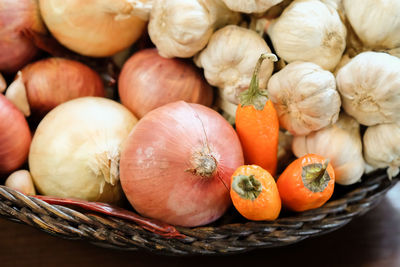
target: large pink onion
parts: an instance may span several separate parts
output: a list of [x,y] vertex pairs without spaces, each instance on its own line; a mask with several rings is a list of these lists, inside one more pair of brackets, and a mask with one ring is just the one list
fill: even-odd
[[21,166],[27,160],[31,139],[31,133],[27,122],[24,116],[4,95],[0,94],[0,175],[11,172]]
[[243,156],[241,146],[235,131],[225,119],[215,111],[207,107],[197,104],[189,104],[183,101],[178,101],[153,110],[141,119],[129,136],[124,146],[120,163],[120,174],[121,184],[128,199],[134,208],[140,213],[145,216],[158,219],[171,224],[191,227],[209,223],[219,218],[226,210],[231,203],[229,194],[230,184],[230,177],[238,166],[243,165]]
[[0,0],[0,71],[11,73],[16,71],[22,67],[32,59],[37,54],[38,50],[31,40],[25,37],[22,33],[23,30],[32,30],[41,33],[46,32],[42,21],[40,17],[37,0]]

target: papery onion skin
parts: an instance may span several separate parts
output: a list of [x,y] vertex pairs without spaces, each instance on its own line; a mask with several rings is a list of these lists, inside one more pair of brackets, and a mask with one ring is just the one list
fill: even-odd
[[28,156],[29,148],[31,141],[31,133],[27,122],[24,116],[4,95],[0,94],[0,175],[8,173],[15,170],[25,162]]
[[144,21],[130,14],[132,7],[127,0],[87,0],[83,1],[79,0],[39,0],[40,8],[43,19],[51,33],[61,44],[74,51],[83,55],[97,57],[103,57],[110,56],[132,45],[142,34],[146,24]]
[[[229,194],[230,182],[230,177],[238,166],[243,165],[243,154],[239,140],[234,130],[225,119],[214,110],[198,104],[189,104],[183,101],[178,101],[153,110],[141,119],[129,136],[124,146],[120,162],[121,184],[128,199],[134,208],[140,213],[145,216],[161,220],[171,224],[190,227],[207,224],[219,218],[226,210],[231,202]],[[200,176],[202,170],[194,167],[202,152],[216,163],[216,170],[211,174]]]
[[24,36],[22,32],[23,30],[28,29],[41,33],[46,32],[40,16],[37,0],[0,0],[0,71],[7,73],[14,73],[34,58],[38,51],[37,47],[33,43],[33,42]]
[[42,116],[58,105],[69,100],[80,97],[89,96],[94,96],[105,97],[105,92],[101,77],[94,71],[87,66],[77,61],[60,58],[48,58],[30,64],[22,69],[22,77],[26,88],[26,92],[30,108],[33,113]]
[[123,66],[119,80],[119,93],[122,103],[127,107],[139,118],[143,117],[147,113],[152,110],[165,104],[181,100],[188,102],[202,104],[208,106],[212,105],[213,95],[212,89],[207,83],[194,66],[184,60],[175,58],[164,58],[159,55],[156,49],[146,49],[135,53]]
[[123,143],[137,121],[135,117],[122,105],[109,99],[97,97],[83,97],[66,102],[56,107],[43,118],[36,130],[29,153],[29,165],[32,177],[39,193],[46,195],[65,198],[75,198],[93,201],[117,203],[121,200],[122,192],[119,181],[118,167],[121,148]]

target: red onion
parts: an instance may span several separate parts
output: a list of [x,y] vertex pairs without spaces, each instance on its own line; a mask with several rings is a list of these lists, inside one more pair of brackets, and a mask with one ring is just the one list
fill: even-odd
[[161,57],[158,53],[156,49],[145,49],[134,54],[124,65],[119,80],[119,91],[121,102],[139,118],[143,117],[146,113],[165,104],[181,100],[193,103],[199,103],[207,106],[212,105],[213,93],[211,88],[193,65],[181,59],[173,58],[169,59]]
[[38,4],[36,0],[0,0],[0,70],[9,73],[15,72],[18,70],[31,60],[37,54],[38,50],[31,40],[30,40],[23,35],[21,31],[27,29],[44,33],[45,29],[39,14]]
[[31,133],[27,122],[24,116],[4,95],[0,94],[0,174],[8,173],[15,170],[25,162],[27,158],[31,141]]
[[[59,104],[75,98],[86,96],[97,96],[104,97],[105,92],[101,78],[97,73],[85,65],[77,61],[60,58],[47,58],[28,65],[21,70],[22,75],[22,79],[24,86],[14,86],[9,88],[6,95],[14,94],[9,90],[25,90],[29,108],[33,114],[42,116]],[[15,98],[10,96],[11,100],[16,103]],[[19,106],[21,110],[27,110]],[[16,94],[17,98],[21,94]]]
[[140,213],[145,216],[161,220],[170,224],[186,226],[195,226],[207,224],[219,218],[226,210],[231,202],[229,194],[230,178],[237,167],[243,164],[243,156],[241,146],[235,131],[227,121],[214,110],[198,104],[189,104],[182,101],[178,101],[153,110],[140,120],[127,139],[122,151],[120,163],[120,178],[123,189],[132,206]]

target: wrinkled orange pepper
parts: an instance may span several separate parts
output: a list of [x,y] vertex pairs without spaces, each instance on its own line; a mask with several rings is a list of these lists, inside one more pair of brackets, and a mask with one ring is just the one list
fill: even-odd
[[291,210],[299,212],[317,208],[320,207],[330,199],[334,191],[335,177],[334,169],[327,159],[319,155],[313,154],[308,154],[295,160],[287,167],[277,180],[277,185],[283,206]]
[[274,179],[270,173],[257,165],[242,165],[233,174],[231,180],[231,186],[230,193],[232,201],[235,207],[241,215],[250,220],[275,220],[279,215],[281,208],[281,201],[277,187]]

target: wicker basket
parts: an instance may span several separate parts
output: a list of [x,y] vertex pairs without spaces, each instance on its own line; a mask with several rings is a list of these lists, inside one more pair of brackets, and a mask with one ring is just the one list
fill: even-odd
[[216,223],[203,227],[191,228],[175,227],[185,238],[166,238],[146,230],[139,225],[116,218],[92,212],[80,211],[62,206],[48,204],[34,197],[28,197],[16,191],[4,186],[0,186],[0,215],[8,219],[30,225],[43,231],[59,237],[70,239],[86,240],[99,246],[130,250],[142,249],[159,254],[178,255],[209,254],[224,254],[244,252],[257,248],[263,248],[283,246],[298,242],[307,238],[327,233],[342,227],[355,217],[363,214],[378,204],[388,190],[396,184],[400,178],[399,176],[389,180],[384,172],[380,171],[363,177],[363,182],[351,187],[336,187],[334,198],[321,208],[297,214],[285,214],[275,221],[271,222],[253,222],[245,221],[232,209]]

